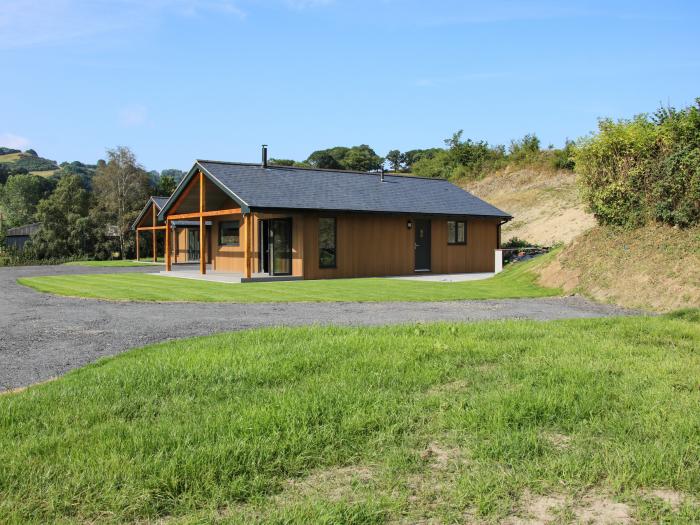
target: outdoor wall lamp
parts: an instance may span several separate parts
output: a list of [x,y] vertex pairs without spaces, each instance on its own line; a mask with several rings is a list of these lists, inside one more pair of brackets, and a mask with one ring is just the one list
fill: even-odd
[[407,227],[408,229],[412,229],[413,224],[411,219],[410,218],[407,222]]

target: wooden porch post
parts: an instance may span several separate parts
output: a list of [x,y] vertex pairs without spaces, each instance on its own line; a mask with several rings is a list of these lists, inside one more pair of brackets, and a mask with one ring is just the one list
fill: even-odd
[[253,217],[251,212],[250,212],[244,216],[245,241],[244,250],[244,276],[246,279],[250,279],[252,274],[251,267],[252,229]]
[[170,227],[170,221],[166,218],[165,241],[165,255],[166,271],[171,271],[170,241],[171,234]]
[[[153,263],[157,262],[157,242],[156,231],[154,228],[152,231],[152,237],[153,259]],[[157,224],[156,223],[156,211],[154,203],[152,206],[152,227],[155,228]]]
[[173,242],[174,262],[177,263],[178,261],[179,244],[177,228],[175,225],[173,228],[173,237],[174,235]]
[[206,253],[207,255],[206,245],[207,241],[206,236],[206,228],[204,214],[206,207],[205,182],[204,174],[200,171],[199,175],[200,197],[200,218],[199,216],[200,224],[200,272],[202,275],[206,274]]
[[140,247],[139,243],[140,237],[140,232],[138,228],[136,230],[136,260],[139,261],[140,259]]

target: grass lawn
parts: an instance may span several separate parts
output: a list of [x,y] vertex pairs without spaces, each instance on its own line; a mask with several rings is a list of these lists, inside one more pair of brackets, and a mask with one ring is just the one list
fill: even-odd
[[495,277],[486,280],[454,283],[409,281],[377,278],[230,284],[164,277],[155,275],[137,274],[70,275],[21,278],[17,282],[43,292],[69,296],[114,300],[230,302],[247,303],[251,302],[350,301],[429,301],[554,296],[561,292],[557,289],[540,287],[536,282],[535,267],[549,260],[549,255],[526,262],[514,264]]
[[437,522],[501,521],[514,515],[536,517],[546,512],[561,522],[584,519],[595,509],[644,522],[687,523],[700,521],[700,314],[690,312],[682,316],[546,322],[517,321],[368,328],[321,327],[246,331],[154,345],[110,358],[20,393],[0,396],[0,515],[5,523],[154,521],[163,518],[169,523],[348,523],[417,522],[430,517]]
[[89,260],[91,261],[73,261],[65,263],[65,265],[74,266],[97,267],[126,267],[149,266],[155,264],[151,261],[122,260],[98,261]]

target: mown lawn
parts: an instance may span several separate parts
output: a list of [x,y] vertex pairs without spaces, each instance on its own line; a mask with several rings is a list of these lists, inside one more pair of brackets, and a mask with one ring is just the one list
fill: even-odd
[[500,521],[516,515],[526,518],[545,500],[560,523],[585,518],[586,505],[597,503],[642,522],[690,523],[700,521],[700,314],[689,312],[685,316],[544,322],[520,321],[402,326],[385,328],[325,328],[269,329],[219,335],[154,345],[100,362],[24,392],[0,396],[0,515],[5,523],[154,521],[163,518],[169,523],[350,523],[417,522],[431,517],[436,522]]
[[152,301],[236,302],[240,303],[263,302],[386,301],[431,301],[555,296],[561,292],[557,289],[540,287],[536,282],[535,267],[547,260],[544,257],[513,265],[497,276],[486,280],[454,283],[410,281],[378,278],[231,284],[165,277],[157,275],[133,274],[68,275],[22,278],[17,282],[43,292],[67,296],[113,300]]
[[98,261],[92,260],[87,261],[72,261],[63,264],[73,266],[96,267],[127,267],[150,266],[154,264],[152,261],[121,260]]

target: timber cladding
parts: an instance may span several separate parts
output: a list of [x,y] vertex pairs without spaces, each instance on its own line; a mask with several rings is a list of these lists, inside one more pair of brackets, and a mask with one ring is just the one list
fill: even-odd
[[[499,220],[475,218],[457,218],[466,222],[466,244],[447,244],[447,223],[450,219],[443,217],[411,217],[403,215],[299,213],[286,214],[252,213],[252,264],[254,273],[258,271],[260,220],[276,218],[292,218],[292,275],[312,279],[391,276],[414,274],[415,248],[415,219],[429,220],[431,224],[431,273],[494,272],[494,252],[497,248]],[[246,231],[243,214],[218,217],[213,220],[209,238],[214,269],[219,271],[243,273],[245,262]],[[319,218],[336,218],[336,266],[332,268],[319,268]],[[239,220],[240,228],[240,241],[238,246],[219,246],[219,230],[221,221]],[[408,229],[409,220],[413,227]]]
[[[304,220],[304,254],[303,275],[305,279],[312,279],[398,275],[414,274],[415,248],[415,219],[431,220],[431,273],[494,272],[494,254],[498,241],[498,219],[459,218],[467,222],[467,243],[460,245],[447,245],[447,217],[411,217],[402,215],[350,214],[307,214]],[[337,230],[336,239],[336,268],[319,268],[319,217],[335,217]],[[408,229],[409,219],[414,227]]]

